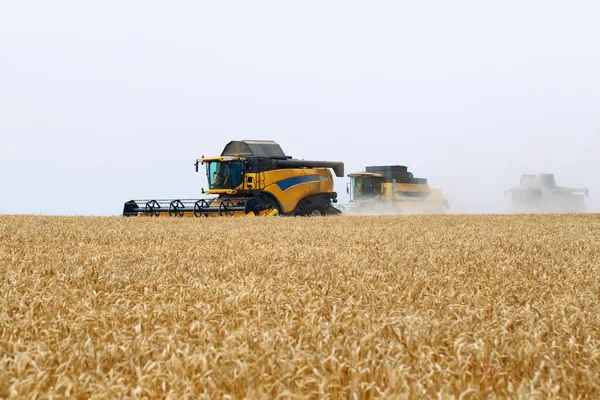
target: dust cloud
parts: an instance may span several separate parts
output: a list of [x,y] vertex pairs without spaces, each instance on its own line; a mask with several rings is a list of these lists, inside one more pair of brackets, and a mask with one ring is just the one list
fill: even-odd
[[[598,175],[600,164],[595,155],[600,149],[600,127],[573,136],[569,141],[563,136],[539,135],[534,137],[525,135],[518,140],[513,137],[487,136],[482,140],[470,142],[471,152],[467,158],[460,146],[447,145],[444,151],[440,150],[437,142],[430,143],[428,148],[391,157],[386,160],[389,164],[408,165],[411,172],[417,177],[427,178],[430,188],[440,190],[451,206],[442,212],[453,214],[563,213],[600,213],[600,182]],[[417,209],[403,209],[402,206],[378,204],[360,207],[348,207],[348,213],[371,215],[410,214],[424,214],[432,211]],[[548,188],[539,183],[527,188],[520,188],[522,175],[553,174],[555,180]],[[362,167],[351,160],[346,170],[358,172]],[[362,162],[366,165],[372,165],[378,160],[374,156]],[[449,160],[452,153],[464,156]],[[336,187],[341,187],[346,182],[336,182]],[[347,195],[345,201],[350,202]]]
[[388,201],[386,202],[377,202],[355,205],[351,204],[343,206],[340,208],[346,215],[401,215],[424,214],[441,214],[445,212],[444,208],[438,205],[431,205],[414,202],[410,203],[394,202]]

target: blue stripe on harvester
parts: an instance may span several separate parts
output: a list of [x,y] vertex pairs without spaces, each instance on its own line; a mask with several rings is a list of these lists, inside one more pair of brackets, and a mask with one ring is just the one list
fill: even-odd
[[321,177],[317,176],[301,176],[299,177],[295,177],[286,179],[276,182],[276,185],[279,187],[281,191],[285,191],[291,187],[299,184],[304,183],[315,181],[319,181]]

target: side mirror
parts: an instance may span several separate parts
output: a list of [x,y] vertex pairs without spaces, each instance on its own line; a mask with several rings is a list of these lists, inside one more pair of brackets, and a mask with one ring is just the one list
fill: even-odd
[[201,188],[201,193],[204,194],[206,193],[204,188]]
[[197,158],[196,161],[194,165],[195,165],[195,171],[198,172],[199,170],[199,162],[200,162]]
[[347,194],[350,194],[350,184],[348,183],[347,182],[346,189]]

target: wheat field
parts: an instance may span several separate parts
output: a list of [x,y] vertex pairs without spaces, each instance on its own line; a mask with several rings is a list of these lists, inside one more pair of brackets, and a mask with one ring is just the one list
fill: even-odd
[[294,218],[121,218],[0,216],[0,398],[335,398],[599,398],[600,390],[600,215],[477,216],[473,215]]

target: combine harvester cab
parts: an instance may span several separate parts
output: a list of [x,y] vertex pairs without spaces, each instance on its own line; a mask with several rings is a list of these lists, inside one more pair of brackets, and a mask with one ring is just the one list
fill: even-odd
[[205,193],[216,197],[199,199],[131,200],[125,203],[123,216],[207,216],[225,216],[328,215],[341,213],[331,205],[337,201],[337,194],[334,190],[333,178],[330,168],[339,176],[344,176],[344,166],[342,162],[297,160],[285,155],[280,146],[273,141],[243,140],[228,143],[219,157],[197,159],[195,165],[197,173],[201,165],[205,165],[209,188]]
[[577,188],[561,187],[556,185],[554,174],[545,173],[536,175],[521,175],[520,185],[509,190],[512,198],[512,211],[516,213],[580,213],[586,211],[584,197],[589,197],[589,192],[587,188]]
[[352,214],[418,214],[445,213],[450,206],[440,190],[430,188],[425,178],[413,178],[413,174],[409,172],[406,166],[395,165],[391,166],[367,166],[365,172],[349,174],[350,180],[346,191],[350,194],[350,204],[347,211]]

